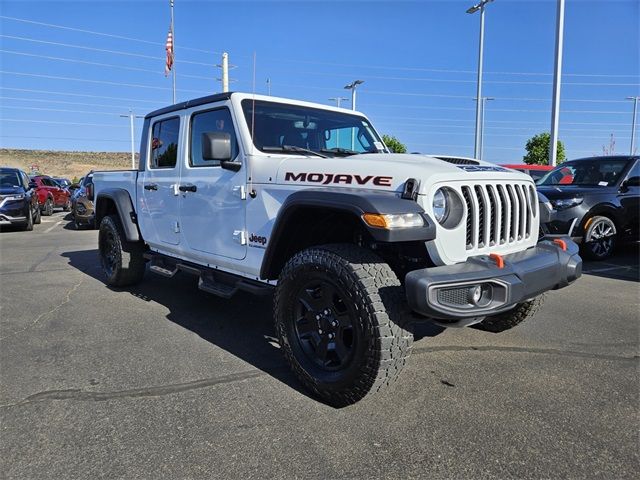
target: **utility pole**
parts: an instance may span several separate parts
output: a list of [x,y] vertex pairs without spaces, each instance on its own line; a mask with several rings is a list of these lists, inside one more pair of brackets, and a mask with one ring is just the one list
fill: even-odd
[[144,116],[134,115],[132,109],[129,109],[129,114],[122,114],[118,116],[126,118],[127,116],[130,120],[130,125],[131,147],[131,154],[132,170],[136,170],[135,159],[135,141],[134,122],[134,118],[144,118]]
[[348,101],[349,99],[345,97],[332,97],[327,100],[331,101],[335,101],[336,103],[336,105],[339,109],[341,106],[341,102],[344,101]]
[[639,96],[632,96],[626,98],[634,101],[633,114],[632,123],[631,138],[630,151],[630,155],[634,155],[635,147],[635,140],[636,122],[636,118],[638,102],[640,98]]
[[[351,98],[352,110],[356,111],[356,89],[358,85],[359,85],[365,82],[362,80],[354,80],[353,82],[345,86],[344,88],[351,91]],[[353,126],[351,134],[351,150],[354,150],[355,146],[355,128]]]
[[176,102],[176,81],[175,58],[175,44],[176,46],[174,27],[174,0],[170,0],[171,22],[172,47],[171,54],[173,59],[171,68],[172,74],[172,84],[173,104],[177,103]]
[[557,163],[557,149],[560,106],[560,97],[562,70],[563,39],[564,23],[564,12],[565,0],[557,0],[557,14],[556,37],[553,92],[552,107],[551,130],[549,152],[549,165],[555,167]]
[[268,89],[268,95],[271,96],[271,79],[267,77],[266,82]]
[[222,77],[215,79],[221,81],[222,92],[229,92],[229,83],[235,80],[229,78],[229,70],[236,67],[229,64],[229,56],[227,52],[222,52],[222,59],[221,64],[215,65],[222,70]]
[[493,1],[494,0],[481,0],[480,2],[474,5],[467,10],[465,13],[472,14],[480,10],[480,28],[478,61],[477,80],[476,105],[476,122],[475,131],[474,154],[474,158],[479,158],[481,138],[482,90],[483,60],[484,36],[484,21],[485,5]]
[[486,102],[494,100],[496,99],[493,97],[483,97],[481,104],[481,124],[480,133],[481,131],[480,140],[479,155],[478,159],[482,160],[483,158],[484,136],[485,114]]

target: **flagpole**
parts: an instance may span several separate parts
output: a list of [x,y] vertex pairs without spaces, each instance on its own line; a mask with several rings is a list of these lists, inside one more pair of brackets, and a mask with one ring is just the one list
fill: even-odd
[[171,20],[171,24],[172,40],[173,44],[172,49],[172,55],[173,59],[171,71],[172,71],[172,82],[173,104],[177,103],[176,102],[176,82],[175,59],[175,43],[174,20],[174,0],[170,0]]

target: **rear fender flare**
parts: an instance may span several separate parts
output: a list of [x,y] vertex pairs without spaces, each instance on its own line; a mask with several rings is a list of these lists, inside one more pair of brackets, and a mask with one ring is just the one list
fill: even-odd
[[97,196],[95,205],[95,212],[96,224],[99,225],[103,217],[113,212],[110,206],[113,205],[118,215],[126,237],[127,241],[136,242],[143,240],[137,224],[133,219],[136,218],[134,206],[129,193],[126,189],[116,188],[100,190]]

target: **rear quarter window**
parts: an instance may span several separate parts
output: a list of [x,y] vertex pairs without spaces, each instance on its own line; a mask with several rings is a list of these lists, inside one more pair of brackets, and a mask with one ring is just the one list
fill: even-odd
[[178,141],[179,139],[180,117],[173,117],[155,122],[152,129],[151,148],[151,168],[174,168],[177,162]]

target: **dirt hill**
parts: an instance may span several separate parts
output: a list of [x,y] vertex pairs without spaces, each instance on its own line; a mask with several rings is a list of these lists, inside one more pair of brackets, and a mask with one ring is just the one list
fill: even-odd
[[89,170],[110,170],[131,168],[131,157],[129,152],[92,152],[70,151],[31,150],[11,149],[0,149],[0,166],[18,167],[30,174],[34,164],[40,173],[50,175],[54,177],[63,177],[71,179],[84,176]]

